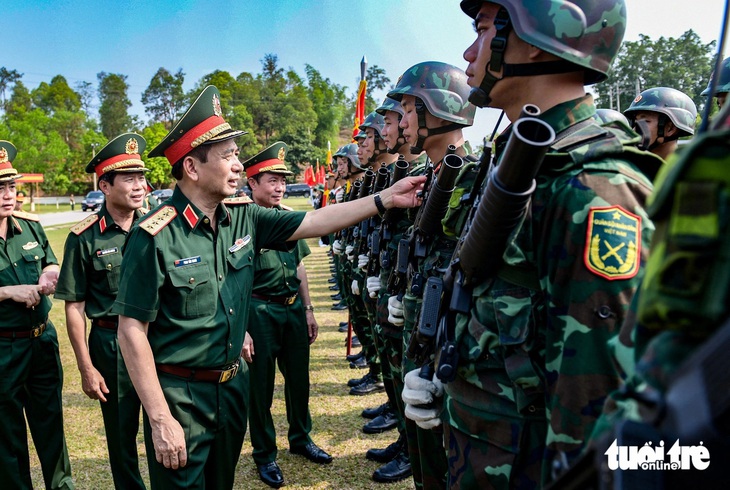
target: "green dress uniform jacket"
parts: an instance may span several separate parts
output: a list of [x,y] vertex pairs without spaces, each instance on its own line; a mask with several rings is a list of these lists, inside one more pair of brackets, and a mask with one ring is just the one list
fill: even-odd
[[[569,466],[578,458],[596,422],[607,394],[619,384],[605,343],[617,334],[639,280],[654,227],[643,209],[652,189],[651,178],[661,165],[660,159],[633,146],[639,139],[625,127],[610,131],[589,122],[596,111],[589,95],[558,105],[539,116],[554,128],[558,138],[542,164],[528,214],[503,254],[503,270],[473,288],[471,314],[456,316],[456,339],[459,357],[456,380],[446,384],[446,407],[445,442],[450,460],[450,483],[451,487],[540,488],[551,480],[551,471]],[[511,271],[532,271],[533,280],[523,280]],[[564,130],[582,122],[587,121],[573,133]],[[505,141],[507,133],[498,139],[498,147]]]
[[[0,302],[0,371],[2,375],[0,383],[0,480],[4,488],[32,489],[26,429],[26,420],[36,447],[47,488],[74,488],[71,478],[70,464],[63,429],[62,404],[62,386],[63,376],[56,331],[48,316],[51,306],[51,299],[42,295],[40,303],[32,309],[9,299]],[[17,212],[8,219],[7,239],[0,241],[0,286],[37,284],[44,268],[58,263],[45,234],[37,218],[26,213]]]
[[231,488],[246,428],[248,389],[248,374],[244,364],[240,373],[222,383],[207,382],[160,372],[160,365],[197,370],[220,369],[238,364],[248,320],[249,305],[254,273],[253,262],[255,251],[265,247],[279,247],[297,229],[304,217],[304,213],[271,210],[251,205],[248,198],[227,199],[216,211],[217,229],[213,231],[207,218],[177,187],[169,201],[141,220],[131,231],[122,263],[119,292],[112,312],[149,323],[148,337],[158,370],[160,383],[172,414],[185,429],[188,458],[187,466],[176,470],[168,469],[156,461],[149,420],[145,417],[145,433],[152,488]]
[[[136,438],[139,428],[140,401],[132,384],[118,346],[116,326],[117,316],[110,313],[117,294],[122,258],[122,249],[128,233],[117,225],[108,211],[105,203],[98,212],[91,215],[72,227],[65,244],[63,265],[54,298],[72,302],[85,301],[85,315],[92,320],[92,328],[88,339],[90,357],[95,368],[101,373],[109,390],[106,402],[100,402],[103,417],[112,474],[116,488],[135,489],[145,488],[139,469]],[[144,212],[137,210],[135,214],[135,221],[143,216]]]
[[254,275],[252,306],[250,312],[249,331],[254,343],[255,354],[249,368],[251,383],[250,394],[249,419],[254,462],[259,465],[276,460],[277,452],[275,427],[271,414],[276,367],[277,363],[285,381],[284,389],[289,427],[288,438],[290,447],[302,447],[311,442],[309,435],[312,425],[309,410],[309,339],[307,323],[302,301],[298,295],[290,306],[277,301],[283,298],[291,298],[297,295],[300,283],[296,270],[303,258],[311,253],[305,241],[300,239],[290,251],[280,251],[262,248],[257,251],[254,261]]

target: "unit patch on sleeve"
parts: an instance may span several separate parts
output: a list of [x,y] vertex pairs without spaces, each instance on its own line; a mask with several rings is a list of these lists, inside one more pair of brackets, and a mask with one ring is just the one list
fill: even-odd
[[584,262],[589,271],[608,280],[618,280],[632,278],[638,273],[641,253],[641,218],[625,210],[620,206],[590,208],[588,216],[588,222],[584,256]]

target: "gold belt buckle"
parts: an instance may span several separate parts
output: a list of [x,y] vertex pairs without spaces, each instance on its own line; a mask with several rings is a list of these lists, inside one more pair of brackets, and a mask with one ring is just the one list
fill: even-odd
[[219,378],[219,383],[224,383],[236,376],[239,366],[238,362],[228,369],[224,370],[221,374]]
[[297,295],[293,295],[293,296],[286,298],[286,300],[285,304],[287,305],[291,305],[296,301]]
[[32,338],[36,338],[40,336],[43,333],[45,324],[42,324],[38,326],[31,329],[31,336]]

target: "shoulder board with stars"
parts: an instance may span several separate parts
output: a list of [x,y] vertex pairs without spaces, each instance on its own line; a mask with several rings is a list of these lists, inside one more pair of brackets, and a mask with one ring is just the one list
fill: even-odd
[[13,214],[14,217],[19,218],[30,221],[39,222],[39,216],[36,214],[26,212],[22,211],[14,211]]
[[232,205],[249,204],[253,202],[249,197],[245,196],[243,196],[239,197],[227,198],[223,200],[223,203],[228,206]]
[[153,213],[146,217],[144,221],[139,224],[140,227],[149,233],[154,236],[162,230],[166,226],[177,216],[177,212],[173,206],[166,205],[159,208]]
[[290,207],[282,204],[280,204],[280,207],[284,210],[289,211],[293,211],[293,208]]
[[90,215],[70,228],[71,232],[77,235],[79,235],[92,226],[96,222],[100,219],[97,213]]

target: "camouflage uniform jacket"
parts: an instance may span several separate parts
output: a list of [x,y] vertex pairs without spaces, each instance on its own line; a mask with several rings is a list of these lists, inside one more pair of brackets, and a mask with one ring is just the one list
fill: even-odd
[[[605,343],[617,334],[632,296],[638,284],[653,228],[643,208],[652,189],[651,178],[661,165],[660,159],[632,147],[639,139],[624,129],[602,128],[588,121],[596,111],[589,95],[557,106],[539,116],[553,127],[558,137],[541,167],[528,214],[503,255],[502,273],[474,287],[470,316],[458,315],[456,322],[456,336],[460,357],[456,381],[446,384],[448,424],[506,450],[543,461],[542,480],[547,482],[554,459],[569,464],[579,455],[601,410],[605,397],[618,384]],[[565,130],[581,122],[576,132]],[[486,426],[490,429],[480,432],[473,428]],[[501,135],[497,151],[507,135]]]

